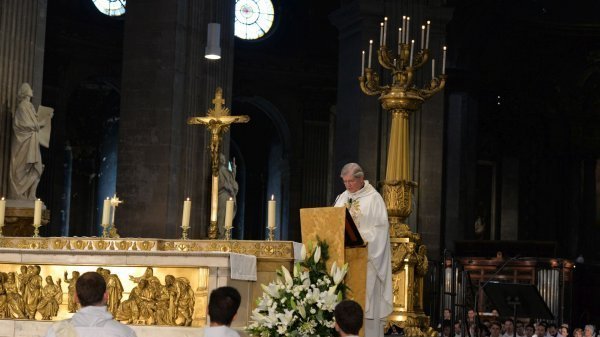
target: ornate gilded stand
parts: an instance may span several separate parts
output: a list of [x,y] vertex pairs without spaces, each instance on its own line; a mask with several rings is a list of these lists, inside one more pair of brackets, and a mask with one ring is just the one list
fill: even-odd
[[359,80],[361,90],[368,95],[378,95],[383,108],[392,114],[391,126],[387,157],[386,178],[381,184],[382,195],[387,207],[390,225],[390,235],[391,239],[394,305],[393,313],[389,317],[388,326],[394,325],[403,329],[406,336],[437,336],[437,332],[429,326],[429,318],[423,311],[423,280],[428,266],[426,248],[421,242],[420,235],[411,231],[405,221],[412,212],[412,194],[418,183],[411,181],[409,159],[409,120],[410,114],[418,111],[427,99],[444,88],[446,79],[444,74],[432,78],[429,84],[422,88],[417,88],[414,83],[414,73],[429,60],[429,49],[420,50],[411,60],[411,44],[401,43],[398,55],[393,56],[384,43],[378,51],[378,59],[380,66],[391,71],[392,85],[379,86],[379,75],[371,68],[366,68]]

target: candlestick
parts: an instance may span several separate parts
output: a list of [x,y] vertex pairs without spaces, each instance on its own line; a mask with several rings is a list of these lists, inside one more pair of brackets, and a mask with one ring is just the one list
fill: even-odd
[[225,219],[224,226],[226,229],[230,229],[234,227],[232,227],[233,217],[234,200],[230,197],[226,202],[226,206]]
[[363,49],[362,53],[361,62],[361,76],[364,76],[365,57],[365,52]]
[[411,40],[410,58],[410,61],[409,66],[412,67],[413,63],[414,44],[415,41],[413,40]]
[[0,200],[0,225],[3,225],[5,220],[5,215],[6,201],[4,197],[3,196]]
[[388,18],[386,17],[384,17],[383,36],[383,45],[386,45],[387,35],[387,28]]
[[2,230],[2,229],[5,224],[5,213],[6,201],[4,197],[3,196],[0,200],[0,237],[3,237]]
[[369,47],[368,64],[368,68],[371,69],[372,50],[372,48],[373,40],[369,40]]
[[276,203],[276,201],[274,199],[274,195],[273,194],[271,200],[268,201],[268,228],[274,228],[275,226]]
[[432,79],[435,78],[435,59],[432,59]]
[[191,211],[191,201],[189,197],[185,199],[183,205],[182,222],[181,227],[189,227]]
[[421,40],[420,49],[422,50],[424,49],[425,31],[425,25],[422,25],[421,36]]
[[400,55],[401,51],[402,35],[402,28],[399,28],[398,31],[398,55]]
[[383,44],[384,28],[384,24],[382,21],[380,24],[380,46],[384,45]]
[[34,203],[34,217],[33,224],[36,225],[41,225],[42,204],[42,201],[39,199],[36,199]]
[[40,199],[36,199],[34,203],[34,217],[33,222],[34,232],[33,237],[39,237],[39,227],[41,227],[42,204],[42,202]]
[[442,72],[440,73],[445,74],[446,57],[447,48],[445,45],[443,48],[443,53],[442,68]]
[[430,23],[431,23],[428,19],[426,27],[426,36],[425,49],[429,49],[429,39],[430,27]]
[[405,31],[406,35],[404,42],[405,40],[405,43],[409,43],[407,42],[410,41],[410,34],[409,36],[410,30],[410,17],[407,17],[406,20],[406,27]]
[[[403,16],[402,19],[402,31],[405,32],[406,32],[406,16]],[[401,35],[401,43],[404,43],[405,41],[404,35]]]
[[107,197],[103,202],[103,210],[101,224],[110,224],[109,220],[110,218],[110,212],[111,208],[110,199]]

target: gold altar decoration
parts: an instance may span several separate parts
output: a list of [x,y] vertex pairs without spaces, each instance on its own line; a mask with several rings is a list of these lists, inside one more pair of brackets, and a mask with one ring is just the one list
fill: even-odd
[[[405,221],[412,212],[412,194],[418,183],[411,181],[410,173],[409,126],[410,115],[419,111],[426,100],[443,89],[446,82],[446,74],[434,77],[422,88],[418,88],[414,83],[416,71],[428,62],[430,55],[428,44],[421,44],[421,50],[414,54],[414,39],[410,43],[407,35],[398,46],[398,52],[395,56],[386,45],[385,33],[382,28],[381,45],[377,53],[379,65],[391,73],[391,85],[380,86],[380,76],[370,66],[370,54],[369,64],[358,79],[362,92],[368,95],[378,95],[383,108],[391,113],[391,126],[388,147],[386,174],[385,181],[381,182],[381,192],[387,208],[390,225],[393,281],[393,311],[388,320],[388,327],[394,325],[403,329],[406,336],[438,336],[436,332],[429,326],[429,317],[423,312],[423,279],[427,271],[428,264],[425,246],[421,244],[420,234],[411,232]],[[442,68],[445,69],[445,56]]]
[[[119,321],[129,324],[181,326],[202,326],[206,318],[206,309],[195,302],[201,298],[206,302],[207,293],[208,271],[202,272],[197,268],[184,267],[170,268],[163,267],[156,270],[151,267],[127,267],[113,266],[109,267],[56,265],[22,265],[5,263],[0,265],[0,297],[5,297],[0,303],[0,319],[60,320],[70,317],[78,308],[75,298],[75,283],[80,274],[89,271],[95,271],[101,274],[106,281],[108,298],[107,309]],[[63,281],[67,286],[63,287]]]
[[204,125],[210,133],[210,139],[211,167],[212,177],[211,200],[210,227],[208,235],[210,239],[217,239],[218,233],[217,217],[218,199],[219,156],[221,152],[221,143],[223,134],[229,130],[231,124],[238,123],[246,123],[251,119],[246,115],[231,116],[229,108],[224,107],[225,101],[222,96],[222,88],[217,86],[215,97],[212,101],[214,108],[209,108],[206,117],[190,117],[187,123],[191,125]]

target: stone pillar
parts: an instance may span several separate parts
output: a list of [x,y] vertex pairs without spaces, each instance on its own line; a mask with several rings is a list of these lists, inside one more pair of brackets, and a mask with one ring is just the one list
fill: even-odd
[[[187,196],[193,200],[190,238],[205,237],[208,226],[210,175],[207,134],[204,128],[188,126],[186,122],[189,116],[205,115],[214,95],[216,86],[222,86],[227,106],[231,106],[231,96],[233,49],[233,1],[212,0],[208,1],[182,0],[171,1],[152,0],[141,2],[132,1],[128,3],[125,27],[123,72],[117,185],[117,192],[125,202],[117,210],[116,224],[121,234],[127,236],[173,238],[182,236],[180,226],[183,201]],[[221,44],[222,58],[216,62],[204,58],[207,35],[207,26],[209,22],[221,23]]]
[[17,102],[17,92],[21,83],[29,82],[34,92],[33,103],[36,108],[41,102],[46,19],[47,0],[2,0],[0,4],[0,52],[0,196],[7,196],[8,186],[8,175],[10,156],[10,141],[12,133],[12,118]]

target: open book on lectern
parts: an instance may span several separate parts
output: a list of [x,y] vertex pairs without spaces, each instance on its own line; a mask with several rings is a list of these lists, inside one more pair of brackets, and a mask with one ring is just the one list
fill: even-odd
[[360,234],[355,224],[351,215],[346,208],[345,217],[345,247],[356,247],[365,246],[365,243]]

